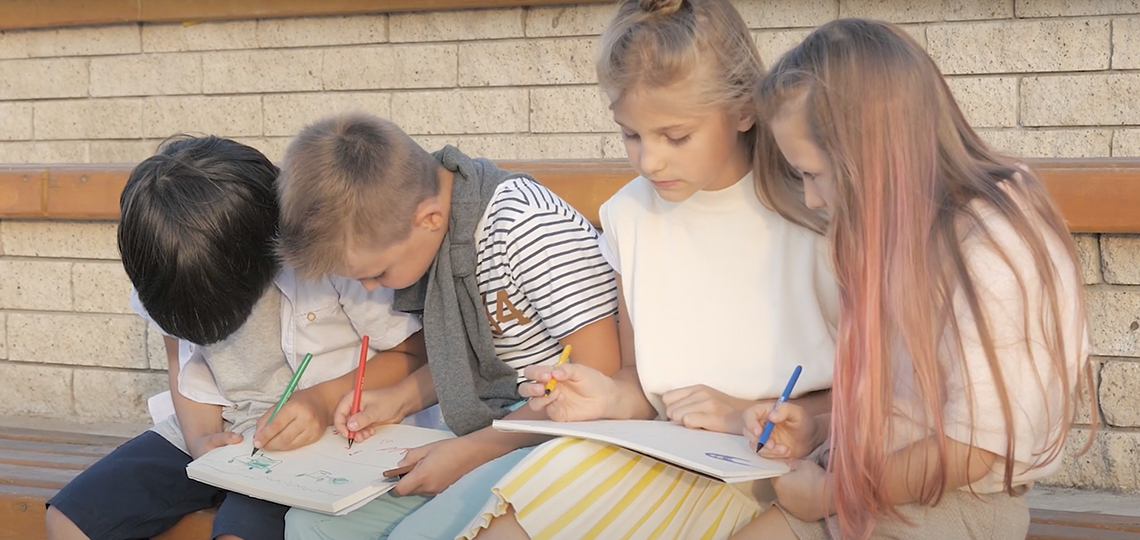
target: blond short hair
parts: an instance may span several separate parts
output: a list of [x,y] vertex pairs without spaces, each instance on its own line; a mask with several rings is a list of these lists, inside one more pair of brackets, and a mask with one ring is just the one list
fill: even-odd
[[349,246],[363,246],[381,249],[408,237],[416,210],[423,201],[439,193],[437,162],[394,123],[376,116],[362,113],[348,113],[325,117],[302,129],[288,147],[278,185],[280,212],[279,252],[284,263],[293,267],[300,276],[313,278],[343,271]]

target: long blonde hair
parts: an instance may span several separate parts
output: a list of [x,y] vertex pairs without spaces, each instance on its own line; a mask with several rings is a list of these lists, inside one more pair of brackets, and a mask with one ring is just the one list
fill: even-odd
[[[753,110],[752,93],[764,75],[764,67],[745,22],[729,0],[620,0],[616,14],[601,36],[601,44],[596,64],[600,84],[616,102],[629,91],[641,85],[653,88],[663,87],[688,79],[700,66],[711,70],[710,76],[698,80],[699,88],[694,98],[699,106],[742,106]],[[745,133],[745,144],[750,157],[760,131],[768,131],[758,125]]]
[[[1061,283],[1074,282],[1081,338],[1084,326],[1083,298],[1077,274],[1064,276],[1051,259],[1047,241],[1055,236],[1071,262],[1076,261],[1075,247],[1060,215],[1042,184],[1031,171],[990,150],[969,126],[932,59],[904,32],[890,24],[854,19],[836,20],[817,29],[775,65],[758,90],[757,100],[763,116],[771,121],[789,101],[802,99],[814,142],[829,156],[835,177],[835,197],[828,227],[840,290],[840,319],[833,391],[830,470],[833,474],[838,517],[843,538],[867,538],[880,516],[898,516],[883,487],[893,435],[894,387],[899,364],[892,365],[892,356],[900,347],[910,358],[915,393],[933,434],[940,440],[932,485],[922,485],[919,503],[933,505],[941,498],[947,474],[943,405],[946,401],[940,344],[963,351],[963,333],[976,331],[1000,398],[1001,411],[970,411],[971,422],[975,414],[1000,414],[1007,429],[1005,456],[1015,456],[1014,412],[994,338],[994,327],[979,299],[979,285],[970,274],[962,243],[964,230],[975,234],[1012,268],[1012,256],[998,245],[977,209],[990,208],[1009,223],[1032,257],[1042,295],[1041,312],[1030,313],[1027,284],[1015,273],[1024,303],[1024,326],[1040,326],[1052,369],[1066,392],[1059,411],[1049,411],[1049,419],[1060,419],[1059,431],[1050,430],[1038,467],[1057,459],[1076,408],[1072,389],[1073,331],[1067,332],[1061,309],[1073,299],[1059,297]],[[819,230],[825,223],[803,204],[802,182],[779,153],[763,147],[757,157],[759,191],[764,202],[789,219]],[[966,318],[953,312],[952,298],[963,297],[974,322],[971,328],[958,327]],[[1013,494],[1014,459],[1005,459],[1004,485]]]

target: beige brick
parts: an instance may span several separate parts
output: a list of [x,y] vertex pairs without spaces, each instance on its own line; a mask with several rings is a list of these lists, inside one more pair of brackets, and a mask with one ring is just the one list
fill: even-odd
[[1103,234],[1100,239],[1100,248],[1104,280],[1106,283],[1131,285],[1140,284],[1140,235],[1129,235]]
[[1024,77],[1021,86],[1021,124],[1029,126],[1104,126],[1140,124],[1140,102],[1132,98],[1140,93],[1140,74],[1102,74]]
[[90,141],[89,146],[89,159],[91,163],[136,163],[153,155],[162,141],[156,140],[107,140],[105,141]]
[[212,22],[186,25],[180,24],[143,24],[141,34],[142,48],[144,52],[178,52],[202,50],[250,49],[257,48],[256,20],[229,22]]
[[572,84],[591,84],[597,81],[594,60],[597,39],[575,38],[529,41],[498,41],[463,43],[459,45],[459,85],[464,86],[506,86]]
[[1087,452],[1078,455],[1088,439],[1089,431],[1083,427],[1071,430],[1065,444],[1062,465],[1059,472],[1045,480],[1043,484],[1077,487],[1092,489],[1127,490],[1140,489],[1140,433],[1098,429],[1092,445]]
[[6,313],[0,311],[0,360],[7,359],[7,342],[6,319]]
[[272,161],[278,163],[283,159],[287,147],[292,137],[269,137],[247,138],[235,137],[235,141],[252,147],[261,152]]
[[168,369],[168,361],[163,337],[163,333],[155,324],[148,324],[146,333],[147,341],[147,356],[150,369],[155,370],[164,371]]
[[1112,69],[1135,69],[1140,67],[1140,36],[1136,36],[1140,28],[1140,16],[1131,18],[1117,19],[1112,20],[1112,52],[1111,65]]
[[129,304],[131,284],[119,262],[80,262],[74,264],[71,272],[75,312],[122,313],[134,313]]
[[34,131],[37,139],[100,139],[137,137],[142,131],[142,110],[143,100],[135,97],[125,99],[65,100],[36,101],[34,108]]
[[483,157],[493,160],[520,159],[585,159],[602,157],[602,137],[598,135],[493,135],[489,136],[469,136],[460,138],[459,148],[469,155]]
[[883,20],[896,23],[998,19],[1012,18],[1014,14],[1012,2],[988,0],[934,0],[919,2],[908,0],[845,0],[840,3],[840,17],[856,17]]
[[149,367],[146,357],[146,322],[138,316],[129,315],[75,314],[42,314],[8,313],[9,357],[14,360],[42,362],[56,364],[145,369]]
[[70,417],[73,412],[71,388],[72,384],[72,368],[5,362],[0,362],[0,377],[6,389],[18,389],[18,391],[0,391],[0,415],[20,416],[25,415],[56,417]]
[[177,133],[203,133],[230,137],[260,135],[262,130],[261,96],[194,96],[192,97],[155,97],[146,99],[143,110],[143,137],[165,138]]
[[771,67],[787,52],[800,43],[811,33],[812,29],[788,29],[786,30],[768,30],[754,31],[752,35],[762,60],[766,67]]
[[88,143],[84,141],[22,141],[20,142],[0,142],[0,163],[84,163],[88,161]]
[[1096,284],[1102,282],[1101,274],[1102,270],[1099,241],[1099,235],[1091,234],[1073,234],[1081,270],[1082,284]]
[[265,118],[264,133],[270,136],[293,136],[304,126],[326,115],[349,111],[361,111],[387,118],[391,118],[391,97],[389,93],[381,92],[324,92],[320,93],[306,93],[267,95],[262,98]]
[[54,311],[69,311],[72,307],[72,293],[69,277],[72,263],[65,262],[21,259],[1,258],[0,263],[0,308]]
[[1113,138],[1112,157],[1140,157],[1140,129],[1119,129],[1114,132]]
[[86,96],[88,92],[88,60],[83,58],[52,58],[48,59],[8,60],[0,61],[0,73],[4,73],[0,80],[0,100],[61,98]]
[[619,132],[605,136],[603,140],[603,158],[608,159],[628,159],[628,154],[625,147],[624,141]]
[[324,49],[322,68],[322,80],[326,90],[409,88],[435,88],[455,86],[457,81],[457,46],[453,44],[431,44],[427,45],[406,45]]
[[928,51],[945,74],[1010,73],[1061,71],[1086,71],[1107,69],[1109,65],[1110,33],[1109,20],[1066,19],[1062,20],[997,22],[930,26],[926,31]]
[[73,222],[0,220],[0,239],[6,254],[12,256],[81,258],[92,259],[119,259],[116,234],[117,224],[107,222]]
[[1022,157],[1073,157],[1106,157],[1111,152],[1112,131],[1103,129],[1071,129],[1069,130],[1011,130],[993,131],[979,130],[981,137],[997,150],[1010,155]]
[[591,36],[600,35],[617,12],[614,4],[579,4],[574,6],[531,7],[528,11],[525,18],[525,36],[530,37]]
[[538,133],[597,132],[611,133],[617,129],[610,110],[608,97],[596,86],[575,87],[537,88],[531,90],[530,104],[531,132]]
[[76,415],[80,418],[90,418],[104,420],[144,420],[149,418],[147,398],[168,389],[168,377],[162,373],[137,372],[90,369],[76,369],[74,373],[73,390],[76,407]]
[[1088,290],[1086,296],[1086,307],[1089,325],[1091,348],[1091,354],[1105,356],[1140,356],[1140,289],[1118,287],[1106,289],[1093,288]]
[[104,57],[91,59],[90,72],[90,92],[92,96],[139,96],[196,94],[202,92],[202,58],[200,53],[188,53],[184,54],[150,54]]
[[1140,13],[1140,0],[1104,0],[1086,1],[1064,0],[1015,0],[1017,17],[1049,17]]
[[524,89],[478,89],[472,90],[427,91],[394,93],[392,97],[392,119],[408,133],[433,135],[444,134],[513,133],[528,131],[528,91]]
[[204,53],[202,60],[203,77],[202,91],[207,94],[230,93],[244,93],[321,90],[321,78],[321,58],[323,53],[319,50],[301,49],[293,50],[278,50],[216,52]]
[[749,28],[813,27],[829,21],[838,16],[841,2],[837,0],[749,0],[734,3]]
[[0,34],[0,54],[10,57],[68,57],[136,53],[140,51],[139,27],[133,24],[123,25],[92,27],[68,28],[11,32]]
[[460,136],[456,135],[430,136],[432,135],[410,135],[413,141],[422,148],[430,152],[442,149],[444,146],[449,145],[459,148]]
[[257,22],[256,34],[258,46],[262,48],[279,48],[382,43],[387,41],[387,21],[385,15],[365,15],[363,16],[321,17],[277,19],[264,19]]
[[1011,127],[1017,125],[1018,80],[1014,77],[968,77],[964,78],[948,78],[947,82],[955,98],[970,124],[976,127]]
[[524,36],[524,12],[522,8],[446,11],[429,11],[410,13],[397,13],[389,16],[389,40],[394,43],[399,42],[422,42],[512,38]]
[[1115,427],[1135,428],[1140,426],[1140,401],[1136,401],[1136,396],[1140,394],[1140,363],[1126,360],[1113,360],[1105,363],[1100,375],[1099,397],[1101,409],[1108,424]]
[[33,106],[31,102],[0,102],[0,140],[24,140],[33,138]]

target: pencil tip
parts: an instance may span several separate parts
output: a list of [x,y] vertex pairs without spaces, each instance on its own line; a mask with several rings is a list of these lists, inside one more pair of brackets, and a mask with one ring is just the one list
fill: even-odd
[[544,389],[544,395],[548,396],[549,394],[550,396],[551,391],[550,389]]
[[354,442],[354,441],[355,440],[350,438],[348,442],[348,449],[351,449]]
[[258,448],[254,447],[252,451],[250,456],[251,458],[257,454]]

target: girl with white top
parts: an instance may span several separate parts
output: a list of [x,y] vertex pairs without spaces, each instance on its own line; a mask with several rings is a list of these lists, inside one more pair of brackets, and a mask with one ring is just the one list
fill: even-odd
[[[764,70],[744,21],[728,0],[625,0],[603,36],[597,71],[626,144],[629,160],[639,175],[601,208],[607,258],[618,273],[622,369],[611,378],[583,365],[528,368],[521,394],[556,421],[659,418],[696,428],[740,434],[744,409],[776,399],[797,363],[805,366],[795,396],[806,409],[824,412],[830,404],[824,391],[830,386],[834,343],[835,283],[826,265],[823,237],[787,220],[760,204],[752,179],[754,149],[759,144],[772,145],[770,133],[756,122],[751,95]],[[761,508],[750,488],[736,489],[619,448],[589,441],[558,439],[537,449],[498,483],[485,511],[472,525],[467,538],[645,538],[725,538],[758,514]],[[552,378],[559,382],[549,396],[544,396],[544,384]]]
[[1030,517],[1023,496],[1036,480],[1055,472],[1075,407],[1077,382],[1088,375],[1086,326],[1074,244],[1050,196],[1032,171],[990,150],[967,123],[933,61],[905,31],[885,23],[847,18],[822,26],[780,60],[759,88],[758,101],[782,154],[761,161],[771,166],[759,179],[762,193],[781,214],[800,220],[821,210],[830,215],[829,238],[841,294],[832,412],[816,416],[794,405],[760,406],[748,412],[748,433],[754,438],[768,418],[777,424],[761,455],[809,459],[791,462],[794,471],[773,481],[779,503],[739,533],[737,538],[792,539],[844,538],[1009,539],[1026,537]]

